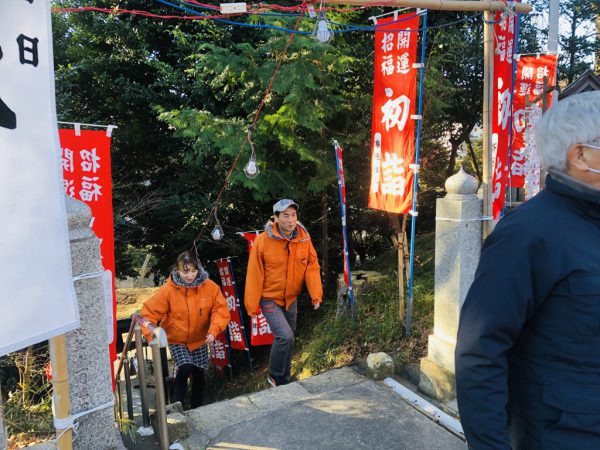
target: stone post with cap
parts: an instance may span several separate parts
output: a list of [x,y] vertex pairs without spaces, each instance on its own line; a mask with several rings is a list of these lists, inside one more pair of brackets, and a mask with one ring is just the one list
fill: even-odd
[[428,338],[428,354],[420,362],[420,376],[419,389],[428,395],[442,401],[455,398],[455,372],[454,357],[460,310],[475,274],[481,250],[482,232],[482,199],[477,196],[478,181],[461,168],[459,172],[446,180],[445,187],[448,195],[436,201],[435,269],[434,331]]
[[99,239],[93,233],[89,225],[91,220],[91,209],[84,203],[67,196],[66,200],[72,261],[72,271],[75,278],[75,286],[80,314],[81,327],[66,335],[71,415],[85,414],[74,422],[79,423],[73,434],[73,448],[84,450],[95,449],[100,450],[125,449],[118,431],[115,425],[109,351],[106,312]]

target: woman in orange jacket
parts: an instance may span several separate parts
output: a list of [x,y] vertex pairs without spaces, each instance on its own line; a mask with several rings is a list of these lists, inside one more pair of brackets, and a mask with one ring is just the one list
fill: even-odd
[[156,294],[144,303],[141,314],[147,320],[164,328],[169,342],[169,347],[176,369],[174,401],[179,401],[183,404],[187,390],[187,381],[191,376],[192,382],[190,407],[195,408],[202,404],[204,381],[204,370],[208,368],[209,360],[207,344],[212,343],[217,335],[224,331],[230,319],[227,303],[218,285],[209,279],[206,271],[191,252],[185,252],[179,255],[169,278]]

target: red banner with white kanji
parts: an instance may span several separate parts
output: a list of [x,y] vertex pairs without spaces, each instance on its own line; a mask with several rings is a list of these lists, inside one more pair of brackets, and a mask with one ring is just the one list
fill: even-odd
[[245,334],[245,329],[241,315],[240,302],[235,287],[235,283],[229,259],[222,259],[215,261],[221,278],[221,289],[227,301],[231,319],[228,325],[230,344],[230,349],[243,350],[248,350]]
[[503,12],[496,12],[494,16],[494,61],[493,92],[492,137],[494,160],[494,167],[492,185],[493,206],[492,211],[494,220],[498,218],[504,206],[505,194],[509,173],[509,147],[511,127],[511,113],[513,86],[513,60],[516,42],[517,22],[517,16]]
[[254,346],[266,345],[270,345],[274,342],[274,337],[271,331],[267,320],[259,308],[257,315],[251,317],[251,345]]
[[[527,95],[531,101],[543,91],[544,77],[549,76],[548,86],[554,86],[556,78],[557,54],[539,54],[541,55],[521,56],[517,59],[517,70],[513,105],[514,115],[512,155],[511,180],[512,187],[524,187],[527,162],[525,157],[526,103]],[[548,108],[552,101],[552,93],[548,99]],[[541,99],[537,104],[542,107]]]
[[[250,340],[252,346],[269,345],[273,344],[274,338],[267,321],[263,314],[259,306],[257,315],[251,318],[251,336]],[[255,231],[253,232],[244,232],[240,233],[248,242],[248,251],[251,252],[255,239],[259,235],[259,231]]]
[[230,365],[229,361],[228,346],[226,337],[224,332],[216,336],[214,341],[210,345],[210,357],[212,365],[218,367],[225,367]]
[[416,83],[417,71],[415,67],[420,17],[415,12],[398,16],[396,20],[392,17],[378,20],[375,31],[374,89],[373,97],[371,179],[368,206],[375,209],[404,214],[412,208],[415,150],[414,134],[415,128],[414,115],[416,99]]
[[63,185],[66,194],[85,203],[90,207],[92,215],[90,226],[101,242],[100,249],[104,274],[103,278],[107,324],[111,361],[116,361],[116,342],[114,338],[116,331],[116,319],[115,268],[111,165],[110,150],[111,138],[106,131],[88,130],[82,130],[78,133],[72,129],[59,129],[59,135],[62,152]]

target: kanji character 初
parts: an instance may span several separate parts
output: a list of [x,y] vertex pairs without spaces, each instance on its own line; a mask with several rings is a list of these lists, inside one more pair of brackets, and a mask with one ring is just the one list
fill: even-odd
[[243,342],[242,334],[238,323],[231,321],[228,325],[229,327],[230,337],[232,341],[237,342]]
[[522,80],[533,80],[534,70],[534,68],[529,66],[524,66],[522,69],[521,76]]
[[[509,89],[507,88],[504,90],[499,91],[498,100],[498,124],[504,131],[506,129],[508,120],[510,113],[510,109],[512,97]],[[502,88],[503,83],[499,81],[499,89],[503,89]]]
[[387,33],[383,32],[383,37],[381,41],[381,47],[383,51],[384,52],[388,52],[392,50],[393,48],[394,33]]
[[66,195],[67,195],[74,198],[75,196],[75,191],[74,180],[71,180],[63,179],[63,186],[65,190]]
[[382,164],[383,182],[382,180],[381,190],[383,194],[398,195],[404,195],[406,181],[403,175],[405,171],[403,166],[404,160],[394,153],[386,153]]
[[[30,64],[37,68],[39,62],[38,53],[38,46],[39,38],[32,38],[28,37],[21,33],[17,38],[17,42],[19,46],[19,58],[21,64]],[[27,54],[30,54],[30,58],[27,58]],[[26,46],[27,43],[30,46]]]
[[66,147],[64,147],[62,153],[62,163],[63,171],[70,172],[72,173],[74,171],[73,152],[72,150]]
[[97,201],[99,196],[103,196],[101,191],[102,187],[95,182],[98,181],[99,177],[89,177],[83,176],[81,185],[82,189],[79,191],[79,195],[82,201]]
[[383,60],[381,64],[381,71],[384,76],[394,75],[394,68],[393,55],[389,54],[391,55],[385,55],[383,56]]
[[92,148],[92,150],[83,149],[80,151],[81,163],[81,167],[82,171],[96,173],[99,168],[101,167],[99,163],[101,159],[96,153],[96,148]]
[[410,70],[410,63],[409,54],[410,53],[406,52],[401,55],[397,56],[396,72],[402,74],[407,74]]
[[[395,126],[401,131],[403,130],[409,117],[410,103],[410,98],[404,95],[402,95],[394,99],[390,98],[381,108],[382,116],[381,123],[385,123],[386,131]],[[393,97],[393,91],[389,87],[386,91],[386,95],[389,97]]]
[[229,311],[234,311],[236,308],[236,298],[233,296],[228,296],[226,299],[228,306]]
[[411,34],[411,30],[412,29],[408,28],[406,30],[398,32],[397,44],[397,48],[398,50],[403,49],[408,49],[410,46]]

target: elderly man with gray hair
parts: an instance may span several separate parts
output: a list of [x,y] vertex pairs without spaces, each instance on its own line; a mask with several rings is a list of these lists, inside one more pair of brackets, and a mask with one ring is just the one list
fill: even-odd
[[458,405],[469,448],[480,450],[517,450],[600,449],[600,92],[578,94],[558,103],[545,113],[536,129],[536,139],[543,163],[548,171],[545,190],[501,220],[484,244],[475,278],[462,308],[456,350],[456,381]]

